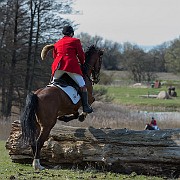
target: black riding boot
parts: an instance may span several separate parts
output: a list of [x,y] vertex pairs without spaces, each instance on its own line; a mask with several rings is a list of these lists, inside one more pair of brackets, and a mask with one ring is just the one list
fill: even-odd
[[85,92],[81,92],[81,97],[83,109],[83,112],[90,113],[94,112],[93,111],[93,110],[89,104],[88,103],[88,95],[87,91],[83,91]]

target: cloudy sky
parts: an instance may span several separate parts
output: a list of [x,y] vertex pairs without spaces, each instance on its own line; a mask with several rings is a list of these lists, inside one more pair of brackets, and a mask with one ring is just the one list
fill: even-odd
[[76,31],[76,33],[85,32],[93,36],[98,35],[106,39],[122,43],[127,41],[133,43],[144,46],[153,46],[158,45],[166,41],[172,40],[180,36],[180,24],[178,19],[180,19],[180,0],[75,0],[74,4],[73,6],[75,10],[79,10],[83,13],[80,15],[72,15],[68,17],[73,20],[80,25]]

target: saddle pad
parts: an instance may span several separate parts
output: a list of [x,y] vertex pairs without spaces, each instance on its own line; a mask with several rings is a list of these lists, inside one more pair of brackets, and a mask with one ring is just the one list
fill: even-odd
[[72,100],[73,104],[78,104],[76,103],[80,100],[80,96],[77,92],[76,89],[71,86],[63,87],[62,87],[59,85],[49,84],[51,85],[47,85],[47,87],[53,87],[53,86],[57,87],[61,89],[68,95],[71,100]]

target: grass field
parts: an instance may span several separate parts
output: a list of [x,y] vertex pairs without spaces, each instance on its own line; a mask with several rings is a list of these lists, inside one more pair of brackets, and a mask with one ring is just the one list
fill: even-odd
[[[142,82],[142,86],[133,86],[134,82],[130,80],[129,75],[127,71],[103,71],[102,73],[102,77],[100,83],[107,82],[109,83],[107,85],[95,85],[93,90],[103,92],[103,89],[106,89],[106,96],[103,96],[104,100],[109,100],[113,103],[119,104],[121,105],[130,106],[131,108],[135,107],[139,107],[140,110],[143,110],[150,107],[150,108],[154,109],[154,107],[157,108],[162,111],[178,111],[180,108],[180,78],[179,74],[167,73],[156,73],[157,79],[155,79],[161,81],[162,87],[160,88],[153,88],[151,87],[151,83],[146,82]],[[158,95],[160,91],[165,91],[167,92],[170,85],[175,86],[178,97],[166,100],[162,99],[150,98],[143,98],[139,96],[146,95]],[[109,78],[109,82],[108,81]]]
[[78,169],[69,169],[71,170],[65,169],[48,169],[41,171],[37,171],[33,170],[32,166],[27,164],[23,165],[24,164],[12,163],[7,151],[5,148],[5,141],[0,141],[0,150],[1,154],[0,163],[0,179],[4,180],[6,179],[23,180],[38,179],[59,180],[77,180],[81,179],[88,180],[94,180],[92,179],[102,180],[106,179],[107,180],[125,180],[123,179],[131,180],[129,179],[138,180],[161,180],[162,178],[155,177],[151,177],[140,175],[138,175],[135,173],[128,175],[117,174],[109,172],[99,172],[92,169],[87,168],[89,169],[83,171]]
[[[156,107],[157,108],[161,109],[162,112],[164,108],[165,111],[175,111],[178,109],[180,109],[180,96],[170,99],[165,99],[147,98],[140,97],[143,95],[159,95],[157,94],[161,91],[167,91],[167,89],[166,87],[158,88],[159,89],[148,87],[142,88],[138,87],[124,86],[104,86],[96,85],[94,89],[95,89],[96,92],[98,89],[105,88],[107,91],[107,96],[115,103],[133,107],[134,106],[139,106],[140,110],[141,108],[143,109],[151,107],[152,108]],[[176,90],[177,94],[180,94],[180,89],[178,89]]]

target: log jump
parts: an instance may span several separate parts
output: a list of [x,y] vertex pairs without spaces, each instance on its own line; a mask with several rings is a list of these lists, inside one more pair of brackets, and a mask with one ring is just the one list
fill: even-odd
[[[58,166],[69,166],[77,165],[80,167],[85,168],[89,164],[96,167],[96,168],[119,173],[125,173],[129,174],[135,172],[138,174],[153,175],[164,176],[173,178],[175,177],[179,177],[180,173],[180,129],[171,129],[155,131],[151,131],[145,130],[141,131],[137,131],[125,129],[97,129],[93,127],[84,128],[58,125],[58,122],[52,130],[48,139],[45,143],[42,149],[42,164],[48,167]],[[20,121],[13,121],[10,135],[6,143],[6,147],[9,151],[9,155],[13,162],[20,163],[32,163],[33,158],[31,150],[28,144],[22,147],[21,130]]]

